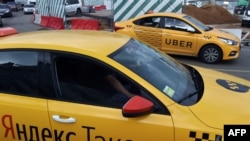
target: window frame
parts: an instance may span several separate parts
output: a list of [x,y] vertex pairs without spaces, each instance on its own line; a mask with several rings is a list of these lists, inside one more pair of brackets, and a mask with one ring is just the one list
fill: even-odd
[[116,107],[109,107],[101,105],[95,104],[90,104],[75,102],[69,101],[65,101],[61,99],[58,99],[59,94],[60,96],[60,91],[58,77],[56,71],[56,67],[55,60],[59,57],[66,57],[77,58],[77,59],[90,61],[96,64],[101,65],[108,68],[112,69],[112,71],[114,71],[120,76],[121,76],[141,89],[144,93],[144,97],[149,99],[154,103],[157,105],[155,109],[157,108],[161,109],[158,111],[153,113],[168,115],[170,115],[170,113],[163,103],[159,100],[147,90],[142,86],[138,84],[138,83],[128,76],[127,75],[108,64],[96,58],[89,56],[81,54],[72,53],[66,52],[51,52],[49,53],[50,59],[46,59],[49,60],[50,60],[51,67],[51,71],[50,71],[53,77],[52,79],[55,90],[55,95],[57,96],[53,99],[64,102],[69,102],[81,104],[96,106],[104,107],[109,108],[118,108]]
[[5,50],[1,50],[0,52],[19,52],[17,51],[26,52],[36,52],[37,54],[37,62],[38,84],[38,91],[37,95],[28,94],[20,93],[3,92],[1,91],[0,93],[4,93],[12,95],[27,96],[27,97],[42,98],[46,99],[46,98],[50,97],[48,89],[47,90],[45,83],[46,85],[45,76],[44,71],[45,73],[44,64],[44,52],[39,50],[27,49],[3,49]]

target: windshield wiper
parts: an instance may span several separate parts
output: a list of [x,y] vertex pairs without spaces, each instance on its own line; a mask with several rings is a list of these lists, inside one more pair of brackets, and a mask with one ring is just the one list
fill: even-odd
[[195,95],[199,94],[199,91],[194,91],[196,92],[191,93],[186,96],[182,98],[178,101],[177,102],[177,103],[181,103],[186,100],[194,96]]

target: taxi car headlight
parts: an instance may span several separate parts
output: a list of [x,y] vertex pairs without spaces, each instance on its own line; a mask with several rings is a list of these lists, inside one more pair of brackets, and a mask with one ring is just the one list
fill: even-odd
[[9,13],[10,11],[11,10],[6,10],[5,13]]
[[237,41],[231,40],[226,38],[218,37],[220,40],[229,45],[237,45],[239,43]]

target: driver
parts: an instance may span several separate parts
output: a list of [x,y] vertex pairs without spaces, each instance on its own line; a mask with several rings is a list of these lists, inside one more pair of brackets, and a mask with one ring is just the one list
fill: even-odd
[[129,91],[128,90],[115,76],[114,74],[113,74],[108,70],[102,67],[96,67],[91,74],[93,74],[91,77],[90,81],[91,85],[94,89],[100,90],[105,93],[107,94],[111,94],[112,95],[111,100],[114,101],[119,101],[126,102],[132,97],[135,95]]

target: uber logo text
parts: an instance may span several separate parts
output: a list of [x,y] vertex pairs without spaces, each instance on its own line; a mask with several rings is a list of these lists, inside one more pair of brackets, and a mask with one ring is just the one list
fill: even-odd
[[231,141],[233,140],[237,141],[235,140],[240,141],[249,141],[250,137],[250,125],[224,125],[224,141]]

